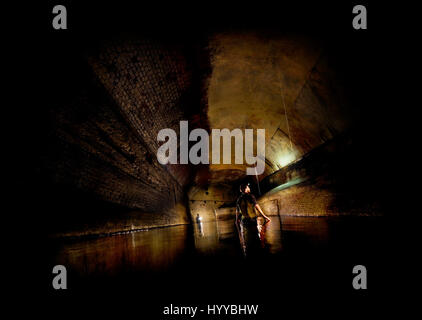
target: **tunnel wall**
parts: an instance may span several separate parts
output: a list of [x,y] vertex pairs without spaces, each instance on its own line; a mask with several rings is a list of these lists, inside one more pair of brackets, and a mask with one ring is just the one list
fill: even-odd
[[[51,148],[45,158],[45,168],[56,190],[49,194],[58,200],[52,203],[51,196],[45,201],[51,205],[55,215],[50,223],[54,232],[63,235],[78,235],[98,233],[106,233],[137,228],[187,223],[186,204],[183,188],[165,168],[157,162],[155,154],[145,147],[145,142],[126,122],[111,99],[103,98],[104,93],[98,84],[90,87],[90,95],[82,95],[70,104],[56,109],[52,115],[54,122],[53,134],[51,140]],[[94,202],[90,198],[96,199],[95,202],[102,202],[101,207],[105,210],[99,210],[93,205],[91,211],[89,203]],[[137,209],[137,213],[131,212]]]
[[204,187],[194,186],[188,191],[189,203],[189,209],[192,221],[195,221],[198,214],[202,219],[203,222],[212,221],[219,219],[224,219],[235,214],[235,204],[236,196],[233,191],[231,186],[222,184],[214,184]]
[[[103,47],[89,57],[89,62],[101,83],[116,103],[120,112],[129,125],[144,141],[144,145],[155,158],[160,144],[156,136],[161,129],[169,128],[179,132],[179,122],[188,118],[190,109],[199,109],[200,101],[195,100],[195,96],[200,94],[192,87],[197,84],[193,82],[193,69],[187,59],[189,50],[179,45],[167,45],[146,40],[141,41],[128,39],[124,41],[106,43]],[[180,185],[187,185],[190,177],[188,165],[178,165],[176,166],[168,166],[167,169]]]
[[261,188],[265,193],[258,201],[265,213],[272,214],[307,216],[354,215],[382,215],[384,211],[383,203],[379,200],[382,195],[381,182],[376,179],[377,171],[370,164],[362,161],[362,155],[368,156],[365,147],[364,137],[361,133],[347,132],[315,149],[290,165],[265,178],[261,182]]
[[265,213],[269,215],[276,215],[311,216],[317,216],[338,215],[342,213],[336,208],[332,207],[331,203],[335,201],[336,195],[334,192],[321,188],[317,185],[306,183],[302,183],[286,189],[275,192],[270,195],[266,195],[258,201]]
[[[379,141],[373,138],[369,139],[367,133],[372,128],[361,128],[357,130],[350,130],[316,148],[293,163],[260,180],[259,189],[263,195],[257,199],[266,215],[319,216],[358,215],[370,216],[386,214],[388,204],[384,201],[388,186],[385,173],[380,165],[385,158],[386,150],[382,151]],[[235,215],[235,204],[239,182],[235,182],[233,186],[213,185],[206,188],[192,188],[189,194],[189,203],[192,220],[198,213],[206,221],[231,218]],[[258,186],[252,178],[252,193],[258,196]]]
[[[196,52],[191,46],[127,40],[107,43],[88,52],[76,64],[75,76],[67,87],[69,91],[61,95],[61,99],[52,103],[49,113],[51,127],[46,138],[48,145],[43,151],[40,172],[43,180],[39,200],[46,209],[45,221],[50,233],[58,235],[79,235],[107,233],[143,228],[189,223],[187,208],[186,186],[193,176],[193,168],[187,165],[164,166],[158,163],[156,155],[159,144],[156,138],[159,130],[166,128],[178,129],[179,121],[195,119],[189,124],[205,127],[201,120],[201,100],[204,96],[201,91],[201,79],[194,78],[198,74],[195,63]],[[202,70],[200,74],[206,76],[206,72]]]

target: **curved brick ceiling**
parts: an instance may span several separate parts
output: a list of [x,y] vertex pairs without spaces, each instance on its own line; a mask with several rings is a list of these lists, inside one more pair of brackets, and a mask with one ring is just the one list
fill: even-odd
[[[330,67],[322,45],[313,39],[295,36],[265,36],[253,33],[223,33],[215,36],[210,40],[212,73],[209,83],[208,96],[208,117],[211,128],[227,128],[231,130],[235,128],[264,128],[266,132],[266,169],[260,179],[296,160],[314,148],[347,129],[348,109],[344,101],[341,85]],[[211,183],[227,182],[242,178],[245,174],[246,167],[242,165],[210,165]]]

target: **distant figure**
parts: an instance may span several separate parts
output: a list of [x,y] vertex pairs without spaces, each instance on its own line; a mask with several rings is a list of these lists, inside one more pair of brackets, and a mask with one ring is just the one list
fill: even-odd
[[199,215],[198,213],[195,219],[198,227],[199,234],[202,238],[204,235],[203,227],[202,223],[202,219]]
[[[258,212],[265,220],[264,224],[271,221],[264,213],[251,192],[249,183],[240,185],[240,191],[241,193],[236,202],[236,219],[235,223],[238,230],[243,253],[246,257],[248,253],[252,252],[261,246],[260,244],[263,239],[261,239],[261,233],[258,229],[257,220],[258,216],[256,212]],[[264,236],[265,231],[262,234]]]
[[196,219],[196,221],[198,224],[201,223],[202,218],[198,215],[200,214],[197,214]]

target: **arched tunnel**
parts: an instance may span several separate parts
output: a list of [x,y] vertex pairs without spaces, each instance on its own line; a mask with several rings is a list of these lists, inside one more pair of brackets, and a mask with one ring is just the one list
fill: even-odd
[[[49,232],[64,236],[74,236],[110,233],[130,230],[191,223],[197,213],[210,220],[233,213],[240,183],[247,179],[264,207],[274,213],[302,216],[361,214],[365,215],[382,214],[382,209],[375,190],[369,199],[365,193],[375,181],[362,183],[371,160],[361,167],[360,153],[378,147],[371,145],[374,134],[369,135],[365,125],[372,115],[356,101],[356,92],[350,92],[343,72],[351,72],[351,66],[341,66],[336,52],[319,41],[305,36],[269,34],[254,32],[215,33],[202,43],[173,43],[160,40],[125,38],[102,43],[71,64],[67,71],[72,74],[65,85],[57,84],[48,107],[48,122],[42,142],[47,142],[41,150],[40,178],[52,190],[45,194],[50,200],[44,199],[47,206],[59,206],[50,211],[60,210],[63,214],[54,218]],[[179,164],[159,164],[156,153],[161,143],[157,138],[160,129],[171,128],[179,135],[180,121],[188,121],[189,131],[196,128],[215,129],[265,129],[265,169],[263,174],[248,176],[246,172],[247,164],[235,164],[234,138],[232,142],[231,164]],[[63,67],[55,71],[63,73]]]
[[[15,178],[16,188],[29,192],[25,216],[43,237],[47,275],[55,263],[68,266],[70,288],[149,285],[161,295],[159,288],[169,283],[173,294],[191,278],[201,282],[192,295],[211,286],[227,293],[224,287],[233,272],[244,276],[242,268],[263,269],[269,278],[280,272],[284,288],[320,287],[326,285],[334,292],[350,289],[352,265],[366,264],[374,270],[383,269],[373,258],[374,251],[382,255],[381,242],[386,239],[382,229],[384,218],[389,215],[390,178],[393,172],[386,134],[390,128],[383,117],[389,116],[374,84],[381,68],[382,60],[376,51],[362,50],[374,46],[369,35],[346,34],[343,38],[317,30],[302,32],[281,31],[270,28],[219,28],[215,27],[191,36],[179,33],[153,34],[132,31],[94,38],[80,31],[62,36],[52,33],[49,38],[51,50],[41,52],[50,67],[42,66],[48,90],[41,107],[27,112],[26,127],[32,131],[15,144],[16,166],[22,169]],[[156,155],[163,142],[157,139],[160,129],[173,129],[179,138],[181,121],[187,121],[190,130],[203,129],[210,134],[213,129],[253,129],[255,137],[258,129],[265,129],[265,167],[261,174],[247,175],[247,163],[235,163],[235,139],[231,139],[231,160],[229,164],[219,163],[181,164],[182,149],[178,140],[177,163],[160,164]],[[234,225],[239,185],[249,183],[259,205],[272,221],[265,225],[267,235],[260,237],[266,256],[248,261]],[[242,284],[240,291],[247,290],[249,284]],[[383,282],[374,276],[373,285]]]

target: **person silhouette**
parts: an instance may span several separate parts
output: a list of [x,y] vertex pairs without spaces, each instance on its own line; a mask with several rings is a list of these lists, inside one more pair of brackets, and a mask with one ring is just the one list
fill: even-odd
[[251,191],[249,182],[240,186],[240,191],[241,193],[236,202],[236,218],[235,223],[238,231],[243,253],[246,256],[249,252],[253,252],[257,247],[260,247],[260,240],[257,219],[259,213],[265,220],[264,224],[272,220],[265,215]]

